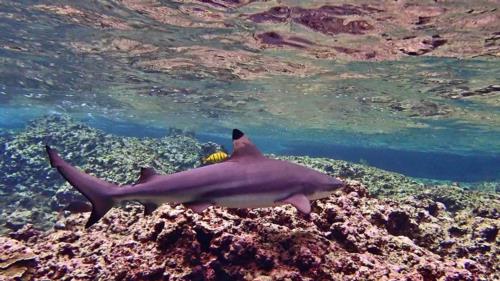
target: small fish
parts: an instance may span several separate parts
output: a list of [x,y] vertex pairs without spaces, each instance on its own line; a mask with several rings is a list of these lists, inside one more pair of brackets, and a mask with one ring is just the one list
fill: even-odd
[[222,151],[218,151],[202,159],[202,163],[205,164],[212,164],[221,162],[226,160],[229,158],[228,154]]

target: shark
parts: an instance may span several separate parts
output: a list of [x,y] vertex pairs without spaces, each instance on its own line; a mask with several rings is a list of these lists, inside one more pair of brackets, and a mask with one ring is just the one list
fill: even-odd
[[51,166],[57,169],[64,179],[88,199],[92,205],[91,214],[84,228],[88,228],[96,223],[114,206],[125,200],[134,200],[144,204],[144,215],[149,215],[160,205],[165,203],[176,204],[182,204],[197,213],[201,213],[211,206],[219,206],[231,208],[261,208],[278,206],[284,204],[292,204],[300,213],[307,214],[311,213],[311,200],[316,200],[330,196],[334,191],[344,186],[344,181],[307,167],[290,162],[266,157],[244,133],[238,129],[234,129],[232,133],[233,151],[230,157],[223,162],[166,175],[159,174],[152,168],[141,168],[139,179],[135,184],[119,185],[103,180],[82,171],[68,163],[60,157],[58,151],[46,144],[46,150],[49,157]]

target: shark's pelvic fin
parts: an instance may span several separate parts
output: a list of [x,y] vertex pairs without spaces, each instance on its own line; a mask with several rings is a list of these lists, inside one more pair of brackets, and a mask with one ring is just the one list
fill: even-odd
[[245,136],[243,132],[237,129],[233,129],[232,137],[233,141],[233,152],[230,158],[232,160],[238,160],[244,158],[262,158],[264,157],[257,147]]
[[148,202],[143,204],[144,208],[144,215],[147,216],[151,215],[153,211],[157,209],[158,207],[158,205],[154,203]]
[[112,197],[112,196],[119,188],[115,185],[99,179],[90,175],[86,174],[63,160],[58,154],[56,150],[55,150],[46,145],[46,150],[50,159],[51,166],[56,168],[63,177],[92,203],[92,212],[85,226],[87,228],[93,225],[101,218],[112,208],[114,203]]
[[136,184],[144,183],[148,181],[154,177],[156,175],[157,175],[156,171],[152,168],[148,168],[142,167],[140,172],[140,176]]
[[311,207],[309,199],[303,194],[295,194],[283,200],[282,201],[282,202],[291,204],[301,212],[305,214],[309,214],[311,211]]
[[186,207],[191,209],[196,213],[200,214],[201,213],[209,207],[212,205],[210,203],[202,202],[194,202],[192,203],[184,203],[184,204]]

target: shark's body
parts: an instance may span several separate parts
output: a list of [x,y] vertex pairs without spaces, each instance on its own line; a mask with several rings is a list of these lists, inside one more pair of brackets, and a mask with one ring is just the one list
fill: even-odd
[[92,202],[93,210],[86,227],[90,226],[99,220],[116,203],[125,200],[137,200],[145,205],[145,213],[150,213],[159,205],[163,203],[182,203],[197,212],[201,212],[211,205],[215,205],[234,208],[248,208],[267,207],[290,203],[303,213],[309,213],[311,209],[309,200],[313,200],[326,197],[332,192],[343,185],[342,181],[308,168],[284,161],[265,158],[241,131],[234,129],[233,134],[234,151],[227,161],[169,175],[158,175],[150,168],[142,169],[140,178],[137,184],[119,187],[84,173],[73,167],[58,156],[57,152],[49,147],[47,149],[52,166],[57,168],[64,178]]

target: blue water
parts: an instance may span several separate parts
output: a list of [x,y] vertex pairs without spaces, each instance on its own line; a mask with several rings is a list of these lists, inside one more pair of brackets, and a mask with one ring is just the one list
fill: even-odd
[[[493,181],[500,180],[500,154],[475,151],[469,151],[461,154],[442,151],[427,151],[389,148],[385,146],[369,146],[369,144],[378,142],[372,138],[359,145],[347,145],[343,143],[328,142],[317,138],[310,140],[306,138],[296,138],[285,131],[277,128],[266,130],[252,128],[247,133],[263,152],[281,155],[291,155],[330,158],[368,164],[375,167],[404,174],[409,176],[421,178],[462,182]],[[115,135],[131,137],[145,137],[160,138],[168,135],[169,127],[144,126],[143,124],[114,120],[98,116],[80,116],[81,122]],[[17,129],[22,129],[28,120],[43,116],[43,111],[16,108],[15,110],[3,108],[0,114],[0,128]],[[203,142],[211,141],[223,145],[227,151],[231,151],[231,132],[229,128],[217,132],[200,130],[195,132],[196,138]],[[358,139],[369,138],[369,136],[352,134],[344,138],[353,140]],[[18,117],[13,117],[15,111]],[[265,134],[271,131],[275,134]],[[171,128],[175,128],[175,124],[172,124]]]
[[500,154],[481,154],[463,155],[439,152],[426,152],[376,148],[354,147],[323,144],[323,145],[312,146],[307,144],[296,144],[287,149],[286,154],[295,155],[304,155],[322,157],[328,157],[356,162],[360,160],[363,162],[375,167],[404,174],[410,176],[415,177],[463,182],[490,181],[500,180]]
[[[254,136],[253,140],[264,152],[282,155],[291,155],[317,157],[323,157],[354,162],[361,162],[379,168],[404,174],[409,176],[423,178],[464,182],[489,181],[500,180],[500,154],[474,154],[464,155],[440,152],[428,152],[356,146],[351,146],[325,143],[290,141],[285,139],[267,138],[263,136]],[[221,136],[215,137],[211,134],[198,133],[197,137],[203,141],[214,141],[230,148],[229,133],[225,138]]]
[[[353,146],[307,140],[296,140],[284,137],[280,138],[275,135],[265,135],[260,132],[256,131],[249,136],[263,152],[281,155],[291,155],[330,158],[355,162],[363,162],[375,167],[404,174],[409,176],[423,178],[464,182],[489,181],[500,180],[500,154],[475,152],[463,154],[429,151],[417,151],[379,147]],[[87,118],[82,121],[94,127],[116,135],[136,137],[150,137],[159,138],[165,136],[167,132],[167,128],[151,127],[146,127],[142,125],[128,122],[118,122],[103,118]],[[229,152],[232,146],[229,128],[227,131],[218,133],[203,131],[196,131],[196,138],[203,142],[211,141],[223,145]],[[350,138],[362,137],[358,135]]]

